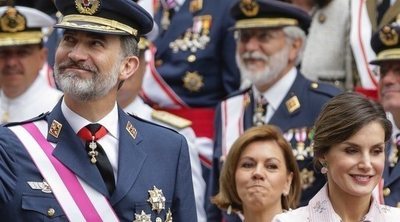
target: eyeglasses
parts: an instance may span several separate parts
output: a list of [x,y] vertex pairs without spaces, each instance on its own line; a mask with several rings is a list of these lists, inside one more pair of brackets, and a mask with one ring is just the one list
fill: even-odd
[[280,38],[284,38],[284,32],[280,29],[276,28],[278,29],[245,29],[237,30],[235,33],[235,39],[243,43],[248,43],[252,38],[256,38],[258,42],[265,43],[266,43],[274,39]]

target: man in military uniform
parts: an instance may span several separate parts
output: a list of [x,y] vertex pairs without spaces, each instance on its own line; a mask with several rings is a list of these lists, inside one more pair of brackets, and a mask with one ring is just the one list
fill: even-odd
[[[150,33],[152,33],[140,38],[139,46],[139,63],[140,61],[139,69],[130,77],[126,80],[118,92],[117,99],[118,103],[124,111],[132,114],[149,121],[174,129],[185,137],[188,143],[190,158],[194,193],[196,204],[197,218],[199,222],[206,222],[206,216],[204,206],[204,201],[206,185],[202,175],[202,170],[196,143],[196,137],[189,120],[185,119],[164,111],[159,111],[144,103],[143,99],[139,95],[146,69],[146,65],[149,61],[149,53],[148,49],[152,42],[152,38],[157,31],[157,25],[155,25]],[[142,0],[137,3],[151,14],[151,9],[152,5],[146,0]]]
[[[323,186],[325,179],[321,174],[314,171],[312,160],[312,150],[310,146],[311,129],[316,118],[325,102],[341,91],[331,85],[308,81],[296,68],[301,56],[305,41],[305,34],[310,22],[309,16],[302,10],[292,5],[283,2],[266,0],[260,0],[254,1],[243,0],[232,8],[231,13],[236,20],[234,28],[237,39],[237,59],[242,78],[250,80],[252,86],[229,97],[221,103],[217,112],[216,123],[217,131],[211,180],[209,182],[208,194],[215,195],[218,190],[218,181],[221,165],[232,144],[243,131],[253,126],[265,124],[272,124],[281,128],[287,140],[291,142],[293,149],[293,153],[297,159],[301,173],[303,190],[301,205],[307,204],[309,199]],[[210,221],[220,221],[220,216],[213,206],[209,206],[207,210]],[[235,220],[227,218],[227,221]]]
[[185,138],[174,131],[148,122],[125,113],[117,104],[117,92],[125,80],[129,78],[137,69],[139,64],[137,43],[140,35],[148,33],[152,29],[153,23],[152,17],[141,7],[132,1],[120,0],[78,0],[72,1],[56,0],[55,5],[63,15],[62,19],[55,27],[66,29],[56,51],[54,71],[56,82],[64,92],[64,96],[51,112],[31,120],[7,125],[0,128],[0,218],[5,221],[39,221],[47,217],[51,220],[70,221],[134,221],[138,222],[159,221],[197,221],[188,148]]
[[392,119],[393,126],[393,134],[391,146],[389,145],[387,163],[383,176],[384,180],[383,189],[384,203],[391,206],[400,207],[400,164],[399,160],[400,138],[400,65],[400,16],[397,20],[388,25],[384,26],[374,34],[371,40],[371,45],[377,55],[376,59],[370,63],[379,66],[380,79],[379,84],[379,97],[382,105]]
[[20,121],[37,116],[44,112],[50,111],[60,98],[62,93],[48,85],[47,76],[40,74],[44,70],[47,58],[47,50],[44,46],[43,39],[46,35],[45,28],[50,28],[55,22],[51,17],[42,12],[32,8],[21,6],[12,7],[4,6],[0,8],[0,82],[2,82],[2,88],[0,92],[0,123],[16,121]]
[[155,47],[151,50],[154,54],[154,62],[149,63],[149,72],[144,77],[142,96],[147,103],[158,109],[161,108],[167,111],[190,120],[201,146],[200,153],[205,175],[211,166],[214,113],[216,105],[230,93],[238,89],[240,85],[240,75],[235,62],[235,44],[233,36],[228,30],[234,23],[228,12],[230,7],[236,0],[160,0],[160,4],[156,12],[155,19],[159,27],[159,34],[154,43]]

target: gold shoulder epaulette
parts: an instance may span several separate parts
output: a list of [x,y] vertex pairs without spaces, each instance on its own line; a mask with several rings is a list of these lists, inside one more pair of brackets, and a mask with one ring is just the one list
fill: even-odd
[[169,113],[165,111],[154,110],[151,114],[151,117],[154,119],[171,126],[177,129],[182,129],[191,126],[192,122],[191,121],[173,114]]

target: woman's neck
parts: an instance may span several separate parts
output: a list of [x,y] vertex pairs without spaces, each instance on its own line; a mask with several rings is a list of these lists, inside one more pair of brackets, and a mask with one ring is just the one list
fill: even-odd
[[259,211],[256,211],[248,209],[248,207],[246,210],[245,205],[243,210],[244,214],[245,222],[271,222],[274,216],[278,214],[283,212],[280,202],[279,205],[275,205],[270,207],[266,207]]
[[[338,189],[333,190],[328,188],[328,195],[331,203],[334,210],[340,217],[344,222],[360,222],[368,212],[370,207],[371,201],[371,195],[359,196],[352,196]],[[351,205],[353,207],[347,207]]]

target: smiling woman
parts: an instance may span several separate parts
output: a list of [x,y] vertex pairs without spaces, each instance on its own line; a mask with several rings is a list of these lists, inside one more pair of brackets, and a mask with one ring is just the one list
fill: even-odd
[[233,212],[241,214],[246,218],[246,222],[267,222],[272,220],[273,216],[285,210],[296,207],[300,194],[300,180],[298,166],[292,154],[292,150],[290,146],[276,127],[269,125],[254,127],[248,130],[233,144],[224,164],[220,178],[220,192],[213,198],[212,202],[229,214]]
[[327,221],[335,222],[346,221],[398,221],[400,214],[400,209],[394,208],[380,204],[371,193],[381,180],[385,162],[385,145],[391,135],[392,127],[381,105],[355,93],[344,93],[333,98],[323,109],[315,124],[314,145],[314,160],[316,165],[327,178],[327,184],[312,198],[307,206],[276,216],[273,222],[296,221],[308,221],[312,222]]

